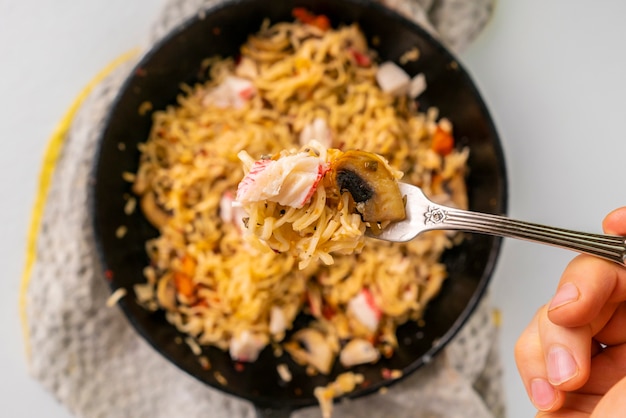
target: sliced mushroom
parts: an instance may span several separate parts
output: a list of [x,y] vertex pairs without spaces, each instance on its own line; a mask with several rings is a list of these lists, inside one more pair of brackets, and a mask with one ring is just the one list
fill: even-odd
[[331,169],[334,173],[336,184],[340,191],[348,191],[357,205],[357,209],[361,214],[364,221],[369,222],[399,221],[405,219],[406,215],[404,200],[397,183],[397,179],[383,160],[375,154],[357,150],[351,150],[346,152],[333,161]]
[[163,227],[168,221],[170,216],[158,205],[155,194],[152,192],[146,192],[141,198],[140,205],[143,213],[151,224],[157,228]]
[[345,345],[341,352],[339,357],[341,364],[345,367],[351,367],[356,365],[376,362],[380,357],[379,351],[368,341],[364,339],[353,339]]
[[292,340],[285,344],[285,349],[293,358],[298,363],[304,365],[310,365],[323,374],[327,374],[330,372],[334,358],[334,353],[330,345],[321,332],[310,328],[306,328],[295,333]]

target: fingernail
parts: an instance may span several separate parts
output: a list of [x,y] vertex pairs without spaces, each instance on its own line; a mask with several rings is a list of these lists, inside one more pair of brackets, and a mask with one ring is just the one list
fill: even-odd
[[575,376],[579,370],[574,359],[568,350],[560,346],[553,346],[548,353],[547,366],[547,371],[550,384],[557,385],[566,382]]
[[572,283],[564,283],[558,290],[554,297],[553,297],[548,309],[551,310],[572,302],[578,300],[580,295],[577,287]]
[[530,387],[532,400],[533,404],[540,410],[545,411],[549,409],[553,406],[556,401],[556,391],[550,383],[543,379],[534,379],[531,383]]

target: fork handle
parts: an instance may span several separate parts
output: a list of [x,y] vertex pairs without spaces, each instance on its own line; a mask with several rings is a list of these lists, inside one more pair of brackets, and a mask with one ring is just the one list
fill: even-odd
[[425,224],[430,229],[454,229],[520,239],[541,243],[585,253],[625,265],[626,249],[626,237],[580,232],[561,228],[551,227],[529,222],[515,220],[502,216],[461,210],[433,204],[425,215],[426,219]]

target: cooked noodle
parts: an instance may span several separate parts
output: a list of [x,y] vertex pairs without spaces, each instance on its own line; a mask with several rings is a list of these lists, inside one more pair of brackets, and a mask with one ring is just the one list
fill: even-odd
[[[200,345],[213,345],[229,351],[235,360],[253,361],[261,348],[272,342],[282,341],[298,313],[305,311],[315,317],[310,327],[321,334],[334,359],[346,341],[362,338],[372,342],[381,353],[388,356],[396,345],[395,328],[403,322],[420,318],[428,301],[438,292],[447,270],[439,261],[442,252],[454,244],[455,236],[441,231],[429,232],[406,244],[392,244],[369,239],[353,248],[360,254],[334,255],[331,266],[328,253],[342,250],[364,227],[358,214],[348,213],[349,201],[343,202],[344,214],[325,218],[325,229],[318,228],[299,249],[314,261],[299,266],[292,254],[273,251],[260,241],[254,242],[244,239],[242,218],[249,217],[231,204],[244,173],[237,155],[245,149],[254,159],[299,147],[299,137],[317,121],[322,120],[329,131],[327,146],[344,150],[362,149],[383,155],[392,167],[404,173],[403,181],[418,185],[435,201],[464,208],[467,202],[463,177],[468,150],[441,151],[432,145],[435,135],[451,135],[452,126],[433,109],[421,113],[408,97],[394,97],[377,87],[375,55],[356,24],[326,31],[300,22],[265,25],[242,46],[240,58],[211,58],[208,82],[189,87],[178,98],[178,104],[154,113],[150,137],[140,146],[141,158],[133,187],[145,216],[159,228],[159,236],[146,244],[150,261],[141,293],[167,312],[167,319]],[[287,242],[291,237],[275,233],[279,225],[293,215],[287,212],[263,230],[264,237]],[[324,204],[321,191],[309,203],[312,210],[322,209]],[[310,230],[320,223],[291,219],[298,228]],[[374,322],[364,320],[363,306],[371,308]],[[365,65],[355,55],[372,58]],[[255,213],[246,221],[256,227]],[[340,228],[345,232],[340,238],[332,235]]]

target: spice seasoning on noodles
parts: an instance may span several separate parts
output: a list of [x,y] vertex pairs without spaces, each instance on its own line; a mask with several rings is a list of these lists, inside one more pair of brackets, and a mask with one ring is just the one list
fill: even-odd
[[[367,152],[381,156],[375,165],[387,167],[390,173],[405,173],[401,181],[417,185],[437,203],[465,208],[467,204],[464,176],[468,151],[454,146],[453,126],[434,109],[419,109],[409,95],[409,85],[393,82],[393,92],[383,90],[377,83],[377,54],[369,49],[364,35],[356,24],[330,29],[321,18],[314,25],[300,21],[265,24],[241,46],[238,59],[217,57],[209,59],[208,82],[186,87],[177,104],[154,112],[150,137],[140,145],[140,163],[132,184],[139,208],[160,233],[145,245],[151,264],[145,268],[146,283],[141,284],[143,304],[164,309],[167,320],[201,346],[211,345],[227,351],[238,362],[254,361],[264,347],[283,345],[289,356],[320,373],[327,373],[339,358],[345,366],[376,361],[382,355],[391,355],[397,344],[395,329],[408,320],[419,320],[430,299],[436,295],[447,272],[439,257],[458,240],[451,232],[430,231],[407,243],[395,244],[361,237],[365,224],[378,224],[377,213],[368,211],[366,205],[352,211],[360,202],[349,194],[334,192],[322,182],[327,198],[350,210],[334,219],[354,235],[354,248],[343,251],[351,237],[339,238],[324,230],[311,233],[328,247],[316,252],[317,244],[295,252],[275,250],[264,243],[246,238],[248,231],[261,231],[291,249],[292,242],[282,242],[275,225],[288,217],[289,207],[280,208],[278,202],[259,200],[263,216],[249,215],[233,203],[244,174],[238,154],[245,150],[250,161],[270,161],[283,150],[299,150],[314,158],[300,162],[312,166],[339,161],[346,170]],[[299,312],[312,316],[309,326],[285,340]],[[322,188],[293,195],[314,210]],[[319,160],[327,148],[335,149],[337,159]],[[348,175],[339,180],[348,189]],[[300,264],[309,249],[310,261]],[[306,147],[314,139],[319,145]],[[355,158],[341,161],[346,154]]]

